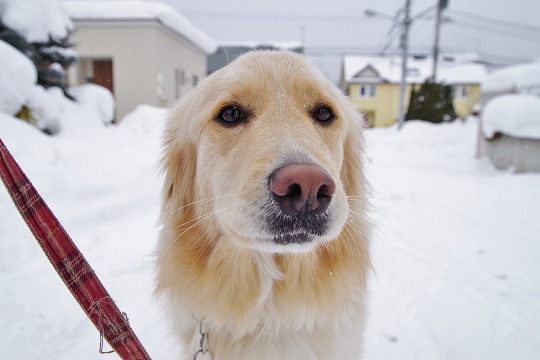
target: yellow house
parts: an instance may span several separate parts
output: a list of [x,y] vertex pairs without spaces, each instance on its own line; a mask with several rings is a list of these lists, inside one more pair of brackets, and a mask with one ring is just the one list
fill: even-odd
[[[365,114],[368,125],[375,127],[392,126],[398,118],[399,107],[401,72],[401,60],[397,57],[377,57],[345,56],[343,60],[342,86],[344,91],[350,96],[352,101],[361,112]],[[485,65],[474,63],[470,56],[452,57],[447,56],[440,60],[438,68],[437,81],[452,85],[454,90],[454,107],[458,116],[463,117],[470,115],[476,104],[480,104],[481,94],[480,84],[486,75]],[[425,57],[414,57],[409,59],[406,80],[407,86],[406,90],[405,105],[408,106],[411,87],[421,84],[432,75],[432,59]]]

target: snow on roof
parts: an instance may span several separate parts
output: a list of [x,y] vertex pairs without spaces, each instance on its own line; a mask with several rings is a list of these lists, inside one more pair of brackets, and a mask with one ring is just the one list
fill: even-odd
[[60,3],[55,0],[28,0],[20,1],[0,0],[0,13],[2,22],[8,27],[22,36],[29,42],[48,42],[50,38],[59,41],[67,37],[69,33],[73,28],[73,24]]
[[[355,79],[361,72],[370,68],[379,74],[379,79],[372,78],[367,80],[394,83],[399,83],[401,80],[401,71],[402,63],[400,57],[355,56],[344,56],[344,73],[346,82],[362,82],[362,78]],[[437,80],[449,84],[472,84],[481,83],[487,74],[486,69],[484,65],[471,63],[471,56],[456,56],[449,60],[441,59],[439,63],[437,75]],[[407,83],[423,83],[427,79],[432,76],[433,59],[427,57],[419,58],[410,57],[407,62],[407,66],[408,70],[406,79]]]
[[104,21],[127,20],[155,20],[170,29],[186,38],[206,53],[209,54],[214,53],[217,47],[214,40],[197,28],[175,9],[169,5],[155,1],[126,0],[128,1],[61,1],[72,20],[100,20]]
[[508,135],[520,138],[540,139],[540,98],[532,95],[509,94],[496,97],[488,103],[483,110],[482,116],[483,124],[483,133],[487,138],[491,138],[498,132]]
[[532,89],[535,87],[540,94],[540,58],[531,63],[512,66],[499,70],[495,71],[488,75],[482,84],[482,90],[486,92],[495,92],[516,91],[522,93],[532,93]]

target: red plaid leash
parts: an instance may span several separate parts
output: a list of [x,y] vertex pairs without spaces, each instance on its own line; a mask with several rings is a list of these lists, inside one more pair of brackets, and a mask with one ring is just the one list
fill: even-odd
[[118,308],[82,254],[16,162],[0,138],[0,174],[9,193],[23,218],[57,272],[85,312],[99,331],[102,339],[104,337],[117,354],[123,359],[151,359],[131,328],[127,319]]

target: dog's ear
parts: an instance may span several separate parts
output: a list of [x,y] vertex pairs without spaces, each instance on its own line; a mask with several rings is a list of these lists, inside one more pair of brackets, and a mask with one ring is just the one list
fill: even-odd
[[341,180],[344,185],[346,195],[351,196],[366,196],[367,184],[364,173],[364,166],[363,159],[364,153],[363,149],[364,139],[363,133],[364,123],[362,115],[351,108],[346,113],[348,129],[345,136],[344,149],[344,157],[341,172]]
[[195,202],[195,184],[197,153],[197,147],[190,133],[193,126],[190,122],[193,121],[190,107],[184,102],[180,102],[173,110],[168,120],[163,137],[163,154],[161,162],[161,166],[163,173],[162,200],[161,217],[164,221],[171,214],[179,215],[187,205]]
[[194,202],[195,185],[194,187],[195,176],[196,150],[194,144],[184,143],[186,144],[166,144],[164,156],[162,160],[163,174],[164,174],[162,192],[162,209],[161,207],[162,218],[166,218],[172,212],[180,212],[189,204]]
[[205,121],[213,116],[213,102],[220,92],[213,83],[220,72],[219,70],[205,79],[196,87],[184,96],[174,107],[167,122],[163,137],[163,154],[161,165],[164,175],[161,216],[163,220],[172,212],[179,215],[187,208],[197,200],[196,183],[198,146]]

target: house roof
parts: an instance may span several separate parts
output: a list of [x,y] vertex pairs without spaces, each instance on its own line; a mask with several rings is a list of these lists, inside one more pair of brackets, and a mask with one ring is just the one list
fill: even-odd
[[495,71],[488,75],[482,84],[482,90],[486,92],[505,92],[516,91],[520,93],[531,93],[540,95],[540,57],[534,61],[530,63],[511,66]]
[[73,21],[133,21],[150,20],[157,21],[165,27],[169,29],[188,40],[207,54],[213,53],[217,47],[214,40],[197,28],[175,9],[169,5],[155,1],[125,0],[127,1],[62,1],[62,4]]
[[[399,83],[401,80],[401,71],[402,63],[400,57],[353,56],[345,56],[343,61],[344,71],[344,81],[350,83]],[[482,82],[487,73],[485,66],[480,64],[472,63],[473,59],[469,56],[463,56],[447,57],[440,59],[437,74],[437,80],[449,84],[478,84]],[[408,69],[406,79],[407,83],[422,83],[432,76],[432,70],[433,62],[431,58],[416,58],[412,57],[408,59],[407,65]]]

